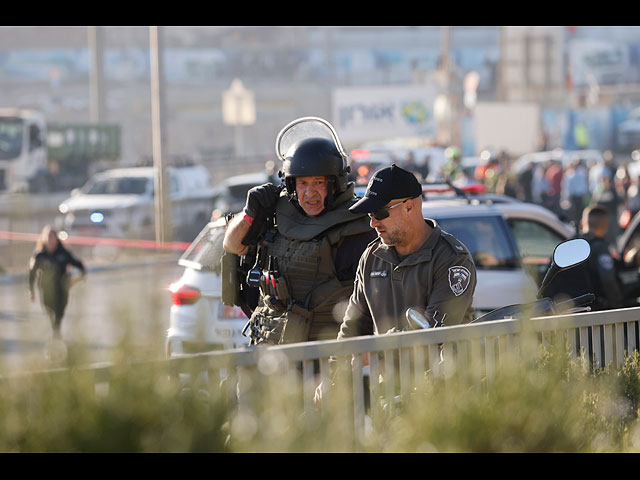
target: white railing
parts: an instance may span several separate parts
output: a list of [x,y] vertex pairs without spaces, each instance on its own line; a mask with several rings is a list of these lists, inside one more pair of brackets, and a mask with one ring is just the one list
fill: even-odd
[[[640,307],[624,309],[536,318],[528,320],[506,320],[374,336],[366,336],[338,341],[311,342],[278,346],[265,346],[183,355],[160,362],[149,362],[166,373],[178,375],[188,371],[191,377],[204,378],[210,391],[218,387],[222,378],[227,378],[226,385],[239,385],[238,381],[252,371],[278,371],[293,379],[303,398],[301,407],[306,411],[314,409],[314,391],[320,382],[330,382],[332,360],[350,366],[352,399],[350,407],[356,436],[362,435],[365,423],[365,394],[378,405],[404,398],[428,375],[445,380],[460,371],[473,375],[481,382],[489,383],[504,362],[509,360],[514,353],[534,359],[539,353],[538,347],[558,339],[569,345],[571,354],[577,358],[583,356],[590,361],[594,368],[621,367],[626,355],[638,349]],[[107,386],[116,366],[105,364],[74,369],[91,375],[97,387]],[[243,407],[242,389],[233,388],[226,391],[237,398],[239,408]],[[147,367],[149,363],[132,365],[128,368]],[[380,373],[384,373],[384,383],[379,383]],[[283,379],[274,375],[274,382]],[[39,374],[53,374],[60,371]]]
[[[365,417],[365,393],[372,399],[381,399],[388,403],[405,396],[424,379],[425,373],[445,379],[461,369],[476,376],[480,380],[489,382],[500,366],[514,354],[538,356],[538,345],[550,343],[555,338],[567,343],[574,358],[584,356],[596,368],[611,366],[619,369],[628,353],[638,349],[638,330],[640,318],[640,307],[624,309],[536,318],[529,320],[505,320],[375,336],[367,336],[337,341],[312,342],[279,346],[259,347],[181,356],[170,361],[174,371],[194,370],[194,365],[216,378],[226,374],[233,380],[241,377],[243,371],[259,365],[263,362],[278,363],[283,371],[289,371],[300,377],[305,410],[314,409],[313,398],[315,389],[319,382],[329,382],[331,358],[351,360],[353,403],[353,417],[356,433],[363,432]],[[533,348],[525,346],[524,338],[537,340]],[[384,383],[377,381],[384,371]],[[369,381],[363,382],[368,373]]]

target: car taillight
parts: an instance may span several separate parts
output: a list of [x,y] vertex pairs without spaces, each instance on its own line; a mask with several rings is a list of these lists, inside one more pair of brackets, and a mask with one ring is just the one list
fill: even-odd
[[185,284],[180,281],[172,283],[169,287],[169,290],[171,294],[172,300],[172,305],[188,305],[196,303],[200,298],[201,294],[199,289]]

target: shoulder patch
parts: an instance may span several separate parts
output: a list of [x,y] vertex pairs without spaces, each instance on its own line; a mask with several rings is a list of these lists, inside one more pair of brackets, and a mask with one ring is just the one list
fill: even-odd
[[449,268],[449,276],[448,276],[450,287],[453,293],[458,296],[464,293],[467,289],[470,283],[471,277],[471,273],[466,267],[462,266],[453,266]]
[[598,256],[598,262],[601,267],[602,268],[606,270],[610,270],[614,268],[614,265],[613,260],[610,255],[606,254],[602,254]]

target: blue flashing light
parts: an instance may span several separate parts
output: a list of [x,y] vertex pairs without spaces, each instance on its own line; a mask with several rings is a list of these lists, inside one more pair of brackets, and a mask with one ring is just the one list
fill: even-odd
[[91,212],[90,218],[91,222],[95,223],[99,223],[103,222],[104,218],[104,215],[100,212],[93,212],[92,214]]

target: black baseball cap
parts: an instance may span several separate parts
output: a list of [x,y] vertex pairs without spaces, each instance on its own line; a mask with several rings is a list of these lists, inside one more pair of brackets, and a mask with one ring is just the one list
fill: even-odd
[[392,200],[407,197],[414,198],[422,195],[422,186],[418,181],[414,174],[394,164],[390,166],[383,168],[375,172],[371,178],[367,187],[364,197],[348,209],[354,213],[371,213],[383,207]]

